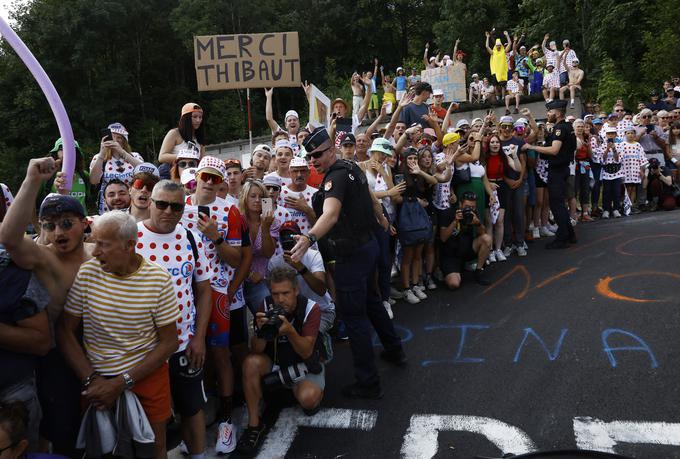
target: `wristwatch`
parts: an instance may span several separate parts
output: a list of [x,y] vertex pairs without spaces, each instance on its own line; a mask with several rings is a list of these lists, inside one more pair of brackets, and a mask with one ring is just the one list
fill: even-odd
[[131,389],[134,387],[135,383],[131,376],[129,375],[130,374],[126,372],[122,374],[121,375],[124,380],[126,389]]
[[214,242],[215,246],[218,246],[224,242],[224,238],[221,236],[216,240]]
[[304,236],[307,237],[309,240],[311,245],[315,244],[317,241],[317,237],[310,233]]

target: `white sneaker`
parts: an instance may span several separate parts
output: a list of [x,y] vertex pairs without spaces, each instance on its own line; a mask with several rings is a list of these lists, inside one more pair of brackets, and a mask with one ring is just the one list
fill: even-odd
[[393,319],[394,315],[392,310],[391,305],[388,301],[383,301],[383,305],[390,319]]
[[612,214],[614,218],[621,218],[622,215],[621,214],[618,210],[614,210]]
[[496,256],[496,260],[499,262],[503,262],[507,260],[507,259],[503,252],[499,249],[495,251]]
[[181,441],[180,446],[179,444],[180,452],[183,455],[189,455],[188,447],[186,445],[184,441]]
[[601,214],[601,219],[609,219],[610,217],[609,211],[605,211],[607,210],[603,211],[602,216]]
[[535,227],[533,228],[532,229],[532,233],[533,239],[538,239],[541,237],[540,230],[539,228]]
[[506,258],[508,257],[515,251],[515,247],[513,246],[506,246],[504,250],[503,249],[503,254]]
[[404,290],[403,298],[409,303],[412,304],[416,304],[420,302],[420,300],[414,293],[411,289],[406,289],[408,290]]
[[517,254],[519,257],[523,257],[527,256],[527,248],[526,250],[524,246],[518,246],[516,250]]
[[556,234],[555,233],[551,231],[548,227],[544,226],[540,228],[540,236],[543,237],[552,237]]
[[550,225],[550,224],[546,226],[552,233],[556,233],[558,229],[558,226],[556,225]]
[[236,434],[234,425],[228,422],[223,422],[219,424],[218,429],[217,442],[216,440],[215,452],[219,454],[225,454],[233,452],[235,449],[237,444],[236,439]]
[[391,298],[388,298],[387,302],[391,305],[392,305],[396,304],[396,300],[390,297]]
[[420,286],[417,285],[412,288],[412,290],[416,297],[417,297],[421,300],[424,300],[428,298],[424,290],[425,290],[424,287]]
[[494,263],[498,260],[496,260],[496,255],[494,250],[491,250],[489,254],[488,260],[492,263]]
[[432,277],[428,276],[426,283],[427,283],[426,288],[429,290],[434,290],[438,287],[437,286]]
[[572,218],[570,218],[570,222],[572,227],[576,226],[578,222],[576,219]]

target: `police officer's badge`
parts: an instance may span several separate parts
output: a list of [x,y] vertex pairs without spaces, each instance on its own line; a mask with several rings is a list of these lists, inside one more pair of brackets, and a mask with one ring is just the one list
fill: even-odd
[[349,179],[353,181],[355,179],[353,175],[351,174],[352,173],[348,174]]
[[325,191],[330,191],[332,188],[332,180],[330,180],[325,183],[324,188]]
[[558,137],[561,135],[561,130],[559,129],[558,128],[555,132],[555,136]]

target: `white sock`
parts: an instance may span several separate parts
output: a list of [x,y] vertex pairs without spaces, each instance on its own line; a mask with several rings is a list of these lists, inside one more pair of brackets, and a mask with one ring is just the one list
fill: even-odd
[[574,104],[575,100],[574,102],[574,99],[571,99],[571,104]]

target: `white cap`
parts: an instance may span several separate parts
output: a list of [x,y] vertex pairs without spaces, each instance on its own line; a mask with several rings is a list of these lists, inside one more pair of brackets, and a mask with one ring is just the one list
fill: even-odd
[[403,71],[403,68],[401,67],[397,67],[396,72],[399,72],[400,70]]
[[433,96],[437,96],[444,95],[444,93],[442,89],[434,89],[432,94]]
[[437,57],[433,56],[431,57],[430,57],[429,61],[431,62],[435,60],[436,58]]
[[253,153],[260,151],[261,152],[265,153],[270,156],[271,156],[272,152],[272,147],[266,144],[259,144],[254,148]]
[[611,133],[617,133],[617,128],[613,126],[606,126],[604,129],[606,134]]
[[282,139],[280,140],[278,140],[275,145],[275,151],[277,151],[281,148],[286,148],[291,150],[292,152],[292,147],[289,141],[290,140],[286,140]]
[[451,60],[450,56],[448,55],[444,55],[443,58],[443,60]]
[[184,185],[188,184],[191,180],[195,180],[196,172],[197,168],[190,168],[183,170],[180,177],[181,184]]
[[304,158],[298,157],[296,156],[291,159],[289,166],[289,168],[293,168],[302,167],[308,168],[309,167],[307,162]]
[[469,121],[466,119],[461,119],[456,123],[456,127],[457,129],[460,128],[465,125],[470,125]]
[[475,74],[472,74],[471,78],[479,78],[479,75],[477,73],[473,73]]
[[179,159],[182,158],[187,159],[191,159],[200,160],[200,150],[199,150],[195,148],[188,148],[184,149],[180,149],[176,156],[178,160]]
[[160,174],[158,168],[151,163],[145,162],[136,166],[133,170],[133,176],[142,173],[147,173],[155,176],[156,177],[160,178]]
[[523,117],[520,117],[516,122],[516,123],[520,123],[526,126],[528,123],[527,119]]
[[292,116],[299,119],[299,117],[298,113],[294,110],[288,110],[285,115],[284,120],[286,120],[291,116]]

